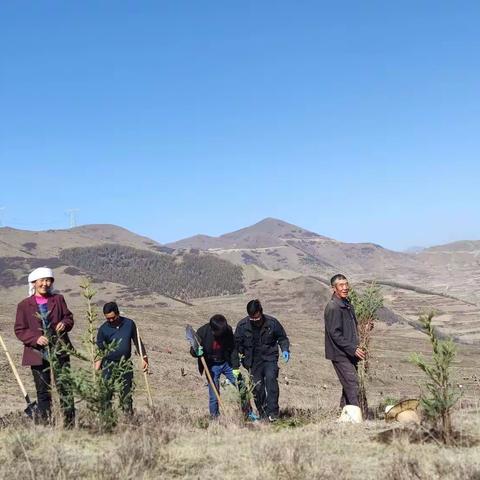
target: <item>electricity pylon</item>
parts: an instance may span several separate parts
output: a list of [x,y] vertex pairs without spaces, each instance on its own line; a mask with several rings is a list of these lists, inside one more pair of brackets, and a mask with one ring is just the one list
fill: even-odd
[[77,209],[69,209],[64,212],[68,215],[69,215],[69,220],[70,228],[73,228],[77,226],[77,213],[81,210]]

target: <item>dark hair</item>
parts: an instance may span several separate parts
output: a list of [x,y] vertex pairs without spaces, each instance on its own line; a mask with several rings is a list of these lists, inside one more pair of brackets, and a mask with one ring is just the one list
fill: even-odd
[[247,311],[248,315],[252,317],[253,316],[257,313],[263,314],[263,309],[261,303],[258,299],[255,299],[248,302],[247,307]]
[[347,280],[347,278],[342,274],[337,274],[333,276],[330,281],[331,286],[333,287],[338,280]]
[[112,312],[118,315],[119,315],[119,310],[118,306],[116,302],[107,302],[103,307],[103,314],[105,315]]
[[214,336],[219,337],[223,336],[226,333],[228,324],[227,320],[224,316],[220,314],[216,314],[211,317],[209,321],[210,326],[213,332]]

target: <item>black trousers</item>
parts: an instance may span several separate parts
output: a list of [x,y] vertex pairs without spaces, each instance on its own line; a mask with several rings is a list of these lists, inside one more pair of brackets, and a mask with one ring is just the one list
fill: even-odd
[[279,370],[277,362],[267,362],[263,361],[251,367],[250,372],[254,386],[253,392],[255,404],[257,408],[258,412],[261,417],[272,416],[278,416],[279,412],[279,407],[278,403],[279,397],[279,393],[278,376]]
[[[31,366],[37,397],[37,414],[38,420],[45,422],[50,420],[51,414],[51,387],[52,379],[50,362],[44,359],[42,365],[36,366]],[[64,422],[66,426],[73,426],[75,421],[75,413],[74,398],[72,393],[62,382],[58,376],[54,379],[59,396],[60,402],[64,417]],[[69,367],[70,363],[69,357],[58,357],[59,369]]]
[[[118,398],[119,404],[125,414],[133,414],[133,394],[132,390],[133,384],[133,371],[128,371],[120,373],[114,371],[111,365],[103,368],[103,374],[106,379],[110,379],[116,382],[121,382],[121,387],[118,393]],[[105,401],[105,408],[110,409],[112,406],[113,395],[114,393],[112,389],[107,392],[107,395]]]
[[333,366],[342,386],[342,394],[340,402],[340,407],[342,408],[346,405],[352,405],[359,406],[359,388],[357,368],[357,364],[347,359],[337,361],[332,361]]

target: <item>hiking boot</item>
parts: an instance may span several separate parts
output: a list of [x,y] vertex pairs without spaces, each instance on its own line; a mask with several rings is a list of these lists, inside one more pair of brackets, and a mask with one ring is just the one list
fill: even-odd
[[278,419],[278,417],[274,415],[269,415],[268,417],[268,421],[272,423],[277,421]]

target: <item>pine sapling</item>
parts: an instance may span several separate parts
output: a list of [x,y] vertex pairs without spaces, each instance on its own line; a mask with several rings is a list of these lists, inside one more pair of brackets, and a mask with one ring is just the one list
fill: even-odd
[[456,354],[456,347],[452,339],[440,340],[432,323],[434,312],[429,313],[418,318],[429,337],[432,348],[431,364],[427,362],[419,353],[411,354],[410,361],[421,369],[426,375],[425,391],[421,397],[421,405],[428,420],[444,444],[449,445],[454,444],[454,435],[451,417],[452,410],[461,395],[461,391],[452,381],[452,367]]
[[49,319],[50,311],[46,312],[37,312],[36,316],[40,319],[42,327],[42,335],[47,338],[48,342],[44,349],[42,351],[42,355],[48,363],[48,365],[45,370],[49,370],[50,378],[50,383],[49,390],[51,402],[50,420],[52,424],[57,426],[61,425],[61,403],[66,404],[66,399],[60,399],[60,393],[57,387],[57,382],[62,374],[62,367],[58,359],[58,357],[62,352],[61,346],[58,341],[58,337],[52,333],[52,330],[49,324]]
[[[88,415],[101,431],[109,431],[115,426],[118,418],[119,407],[129,400],[123,397],[124,385],[124,375],[132,371],[133,367],[130,361],[126,360],[115,362],[108,368],[108,374],[101,370],[96,370],[96,363],[118,347],[118,342],[113,342],[101,350],[97,347],[96,340],[98,321],[98,315],[93,299],[96,293],[93,289],[89,280],[84,280],[81,286],[86,303],[86,311],[87,329],[82,339],[83,351],[77,350],[69,352],[82,362],[78,367],[62,371],[62,380],[73,391],[80,401],[84,401],[87,407]],[[112,401],[113,395],[121,399],[120,406],[113,405]]]
[[359,389],[359,401],[364,419],[368,417],[367,388],[367,382],[371,375],[370,368],[370,362],[372,349],[371,344],[372,332],[375,322],[378,318],[377,312],[383,305],[383,295],[379,286],[373,282],[362,292],[358,294],[355,290],[351,290],[349,296],[351,302],[354,307],[358,324],[359,342],[366,355],[365,360],[359,362],[358,367]]

